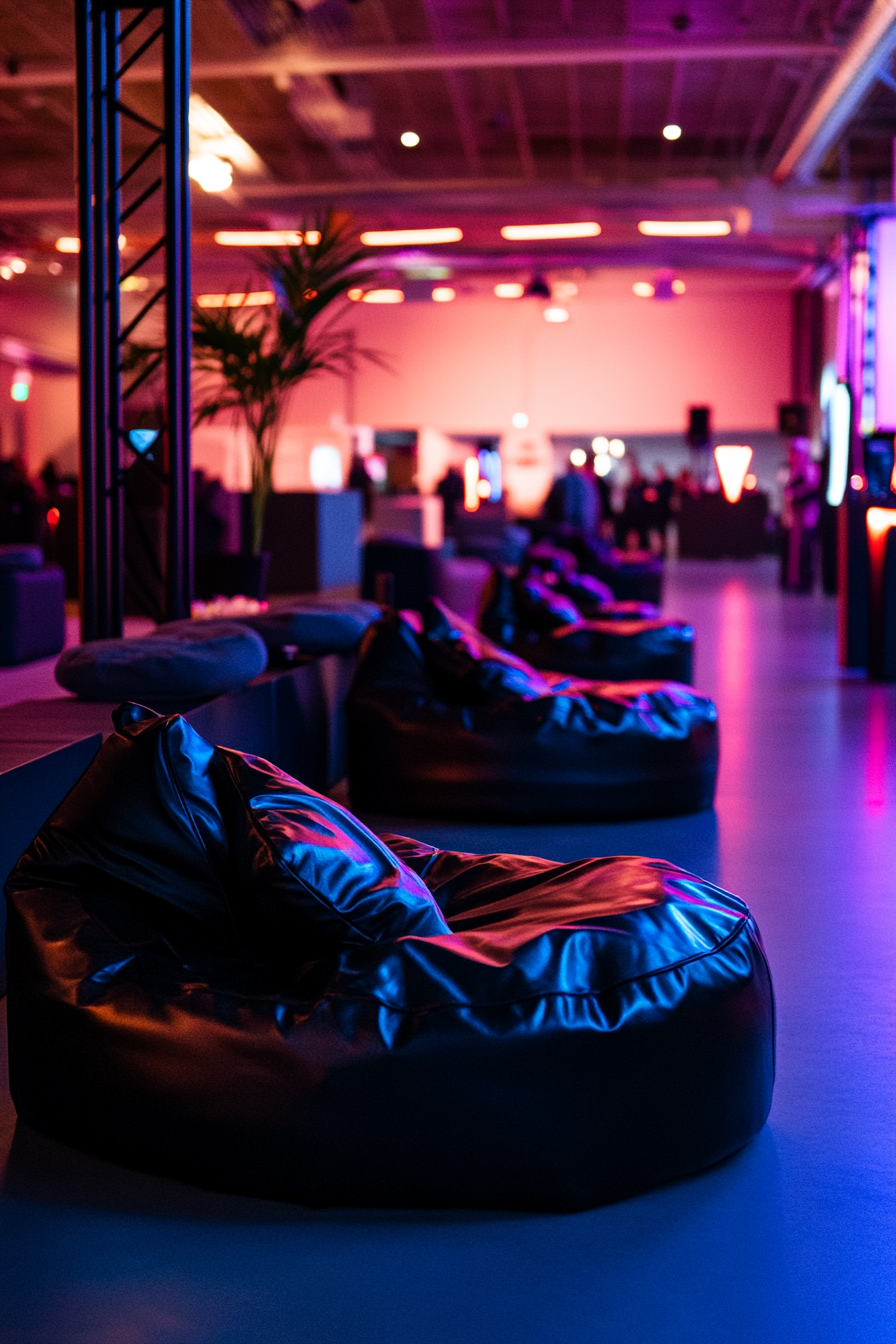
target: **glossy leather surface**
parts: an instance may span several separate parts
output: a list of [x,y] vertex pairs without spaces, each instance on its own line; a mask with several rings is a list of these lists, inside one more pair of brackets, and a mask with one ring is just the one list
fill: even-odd
[[[75,815],[89,814],[109,777],[98,758],[22,859],[7,886],[10,909],[10,1082],[19,1117],[45,1133],[113,1160],[210,1186],[314,1204],[486,1207],[572,1210],[619,1198],[717,1162],[749,1141],[765,1123],[774,1081],[774,1016],[770,978],[755,925],[743,902],[663,861],[630,857],[559,864],[520,856],[454,854],[396,836],[381,844],[384,862],[424,885],[444,914],[444,932],[345,943],[313,961],[276,957],[248,944],[226,891],[208,878],[209,798],[215,796],[214,749],[185,735],[177,749],[196,756],[183,793],[162,768],[119,779],[120,812],[149,810],[161,838],[148,902],[133,879],[122,826],[107,830],[100,815],[62,852]],[[244,883],[242,860],[230,845],[256,825],[262,796],[244,782],[230,795],[221,835],[232,885]],[[298,851],[308,830],[284,787],[282,813],[268,800],[265,823]],[[326,835],[342,827],[346,854],[353,854],[362,827],[333,804]],[[176,908],[191,912],[185,936],[169,937],[161,892],[177,893]],[[171,729],[136,722],[118,735],[135,743]],[[109,860],[105,874],[78,861],[87,850]],[[250,759],[244,769],[268,777],[268,768]]]
[[443,608],[428,607],[420,635],[394,613],[368,631],[347,705],[349,728],[349,783],[353,806],[383,815],[533,818],[670,816],[711,806],[718,760],[717,714],[710,700],[682,684],[650,682],[598,683],[536,672],[514,657],[511,665],[500,649]]
[[491,600],[482,617],[483,629],[536,667],[568,673],[593,680],[626,680],[667,679],[688,683],[692,682],[694,633],[689,625],[644,614],[656,611],[648,604],[626,602],[602,606],[586,598],[586,609],[596,614],[588,619],[574,599],[577,595],[568,583],[553,584],[554,573],[541,574],[531,570],[519,579],[497,574]]

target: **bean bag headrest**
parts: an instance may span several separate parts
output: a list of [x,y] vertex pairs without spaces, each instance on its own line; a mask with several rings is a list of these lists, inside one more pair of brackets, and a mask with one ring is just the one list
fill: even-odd
[[181,949],[199,947],[216,954],[248,953],[267,965],[286,971],[349,946],[415,935],[440,935],[449,931],[425,884],[350,813],[259,759],[211,746],[179,715],[163,716],[130,703],[115,713],[116,729],[85,773],[47,823],[22,862],[35,879],[77,886],[96,915],[110,923],[134,918]]
[[162,706],[210,697],[239,689],[264,671],[267,666],[267,650],[260,636],[240,623],[221,621],[180,621],[163,625],[147,637],[91,641],[64,651],[57,663],[55,673],[58,684],[85,700],[102,701],[139,700]]
[[501,648],[450,610],[438,599],[430,599],[422,613],[423,628],[421,642],[425,658],[441,689],[468,703],[502,700],[532,700],[551,693],[550,683],[523,660]]

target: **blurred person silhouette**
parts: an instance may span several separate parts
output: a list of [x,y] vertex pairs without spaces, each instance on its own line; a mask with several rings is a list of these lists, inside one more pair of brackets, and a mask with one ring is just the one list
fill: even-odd
[[600,519],[600,499],[592,466],[586,461],[585,466],[579,467],[569,464],[565,475],[557,478],[554,482],[544,506],[543,516],[546,521],[575,529],[585,538],[597,536]]
[[809,438],[795,436],[790,442],[788,457],[788,478],[783,490],[782,527],[781,586],[785,591],[808,593],[812,591],[814,580],[814,552],[821,507],[821,471],[818,463],[811,458]]

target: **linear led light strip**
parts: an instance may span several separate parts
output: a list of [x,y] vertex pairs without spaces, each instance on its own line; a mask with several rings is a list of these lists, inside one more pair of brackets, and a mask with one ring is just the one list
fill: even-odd
[[206,308],[254,307],[272,305],[275,301],[275,293],[269,290],[244,293],[234,292],[235,293],[206,294],[198,295],[196,299],[197,307]]
[[501,228],[501,237],[511,241],[530,241],[595,237],[601,233],[601,227],[596,221],[549,224],[523,225],[509,225]]
[[732,232],[731,224],[725,220],[643,220],[638,223],[638,230],[642,235],[656,237],[719,237],[728,235]]
[[293,230],[239,231],[216,231],[214,241],[223,246],[249,247],[254,246],[299,246],[304,242],[313,247],[320,242],[320,232],[316,230],[308,230],[303,233]]
[[371,247],[390,246],[407,246],[431,244],[442,244],[462,241],[463,231],[457,227],[410,229],[379,231],[367,231],[361,233],[360,240],[363,245]]

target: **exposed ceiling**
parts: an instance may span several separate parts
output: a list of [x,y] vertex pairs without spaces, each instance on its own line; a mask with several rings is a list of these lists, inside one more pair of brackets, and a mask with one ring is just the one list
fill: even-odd
[[[845,207],[891,197],[896,90],[884,41],[845,127],[829,128],[810,175],[773,177],[824,95],[863,23],[893,0],[688,0],[208,0],[193,0],[193,87],[260,156],[260,171],[234,170],[234,188],[217,196],[193,189],[196,240],[200,253],[216,228],[288,226],[329,203],[352,210],[364,227],[458,222],[466,237],[450,254],[456,266],[592,261],[793,266],[821,255]],[[10,245],[51,248],[54,236],[74,229],[74,22],[72,0],[0,0],[0,229]],[[501,241],[499,224],[557,219],[599,219],[601,239],[525,248]],[[726,240],[643,240],[636,220],[658,214],[729,219],[734,231]],[[139,61],[132,71],[127,97],[149,111],[159,103],[158,69]],[[664,140],[661,129],[672,122],[682,128],[679,140]],[[399,137],[416,131],[420,144],[406,148]],[[882,20],[896,43],[896,13]]]

